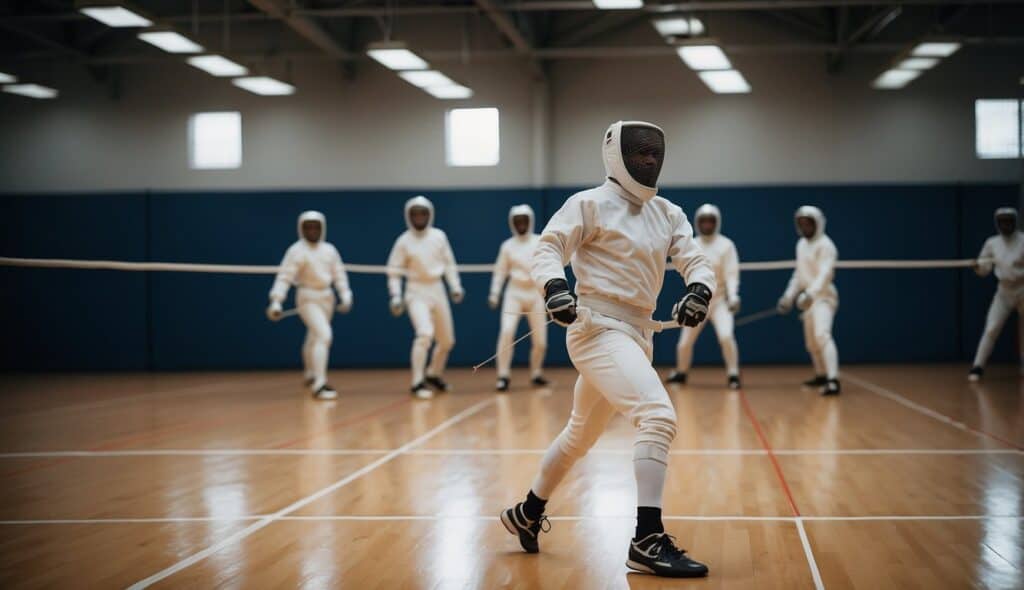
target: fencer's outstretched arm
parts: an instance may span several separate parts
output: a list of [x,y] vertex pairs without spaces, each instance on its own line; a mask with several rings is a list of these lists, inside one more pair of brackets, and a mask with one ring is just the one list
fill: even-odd
[[339,252],[335,249],[334,261],[332,265],[332,273],[333,283],[338,294],[340,302],[344,306],[351,306],[353,297],[345,267]]
[[402,276],[407,263],[407,255],[401,235],[391,249],[386,265],[387,269],[387,285],[390,297],[393,299],[402,297]]
[[993,243],[994,238],[990,237],[985,242],[976,262],[975,269],[976,273],[982,277],[988,276],[992,271],[994,266],[993,261],[994,254],[993,249]]
[[270,299],[279,303],[284,301],[290,288],[294,284],[295,279],[300,267],[300,254],[296,248],[292,245],[286,252],[279,266],[275,280],[269,295]]
[[693,238],[693,229],[682,210],[677,208],[672,212],[674,228],[668,254],[674,267],[680,274],[688,286],[697,283],[703,284],[713,294],[718,287],[716,277],[711,264],[698,243]]
[[442,233],[444,244],[444,275],[450,292],[454,294],[460,294],[464,292],[462,287],[455,257],[449,241],[446,234]]
[[829,240],[821,245],[818,254],[818,273],[811,282],[806,291],[812,298],[816,299],[824,295],[826,290],[833,281],[835,266],[838,256],[837,248]]
[[496,300],[500,298],[501,292],[510,272],[509,268],[508,243],[506,240],[501,246],[494,267],[489,294],[489,299]]
[[593,227],[594,212],[593,203],[574,196],[567,200],[548,222],[541,234],[531,262],[531,277],[539,291],[544,294],[547,283],[554,279],[566,280],[564,269],[577,249],[582,244]]

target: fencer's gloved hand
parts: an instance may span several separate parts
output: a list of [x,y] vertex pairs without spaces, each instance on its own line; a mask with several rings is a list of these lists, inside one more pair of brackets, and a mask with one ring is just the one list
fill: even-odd
[[559,325],[566,327],[573,323],[577,318],[577,298],[569,289],[568,284],[565,279],[551,279],[545,286],[545,308],[549,316]]
[[690,327],[697,326],[707,317],[709,302],[712,296],[711,290],[706,286],[700,283],[694,283],[688,286],[686,295],[673,307],[672,315],[678,324]]
[[452,301],[456,304],[460,304],[463,302],[465,294],[461,288],[457,290],[453,290],[450,295]]
[[789,313],[792,309],[793,303],[791,299],[785,295],[784,295],[778,300],[776,308],[777,312],[781,315],[785,315]]
[[401,296],[396,295],[391,298],[389,303],[389,307],[391,312],[393,316],[397,317],[401,316],[404,311],[404,304],[403,300]]
[[352,308],[353,303],[351,298],[346,299],[342,299],[338,304],[336,308],[338,312],[342,314],[346,314],[350,312]]
[[805,291],[801,291],[796,298],[796,306],[800,311],[805,311],[810,308],[813,303],[813,297]]
[[492,310],[496,310],[500,303],[500,297],[496,294],[491,294],[488,299],[488,305]]
[[268,318],[272,321],[277,321],[281,319],[282,313],[282,306],[279,301],[273,300],[270,304],[266,310],[266,314]]
[[729,312],[735,315],[740,311],[741,307],[741,300],[739,296],[737,296],[729,300],[728,305]]

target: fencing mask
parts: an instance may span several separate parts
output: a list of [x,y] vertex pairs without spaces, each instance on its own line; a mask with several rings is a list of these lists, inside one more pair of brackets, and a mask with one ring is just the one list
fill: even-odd
[[665,149],[664,131],[652,124],[640,121],[620,121],[611,125],[605,133],[603,145],[603,157],[606,174],[642,203],[649,201],[657,192],[657,181],[664,161]]

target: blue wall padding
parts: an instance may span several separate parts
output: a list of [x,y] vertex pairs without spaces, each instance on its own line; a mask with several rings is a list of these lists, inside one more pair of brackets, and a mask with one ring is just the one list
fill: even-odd
[[[0,320],[3,326],[2,369],[190,369],[298,367],[304,330],[297,318],[274,324],[263,317],[272,276],[0,268]],[[349,263],[383,264],[395,237],[405,229],[402,207],[410,191],[269,191],[1,196],[0,255],[9,256],[260,265],[275,265],[296,236],[295,218],[304,209],[318,209],[328,216],[328,236]],[[792,259],[796,238],[791,214],[801,204],[817,204],[828,216],[828,230],[844,259],[941,259],[973,257],[992,230],[992,209],[1016,202],[1018,188],[1013,185],[869,185],[665,189],[662,193],[690,214],[703,202],[714,202],[723,212],[723,231],[735,241],[743,261]],[[837,279],[841,300],[835,331],[842,362],[962,361],[972,356],[996,282],[963,270],[840,270]],[[577,187],[545,189],[432,191],[428,194],[437,208],[437,226],[447,232],[460,263],[492,263],[501,242],[508,237],[507,213],[512,204],[529,203],[538,213],[538,229]],[[384,276],[351,274],[356,309],[347,316],[335,316],[331,366],[406,366],[412,332],[407,317],[391,318]],[[494,352],[499,317],[486,306],[490,275],[463,274],[467,300],[454,308],[457,342],[451,358],[454,365],[472,365]],[[806,363],[801,327],[795,315],[761,321],[737,329],[742,359],[746,363]],[[745,272],[742,277],[743,316],[773,306],[788,280],[789,271]],[[655,317],[664,318],[684,289],[680,277],[668,274]],[[709,326],[696,347],[697,363],[721,362],[713,328]],[[568,364],[562,328],[550,327],[549,362],[552,366]],[[656,363],[673,363],[678,330],[656,336]],[[1015,357],[1014,325],[1000,339],[994,358],[1001,361]],[[526,362],[528,347],[525,342],[516,351],[516,362]]]

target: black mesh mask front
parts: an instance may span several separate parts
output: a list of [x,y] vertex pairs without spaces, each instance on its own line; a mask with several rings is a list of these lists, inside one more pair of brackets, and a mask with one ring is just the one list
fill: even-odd
[[633,125],[622,127],[620,141],[623,161],[630,176],[637,182],[648,187],[656,187],[658,178],[664,161],[665,147],[664,137],[661,131],[651,127]]

